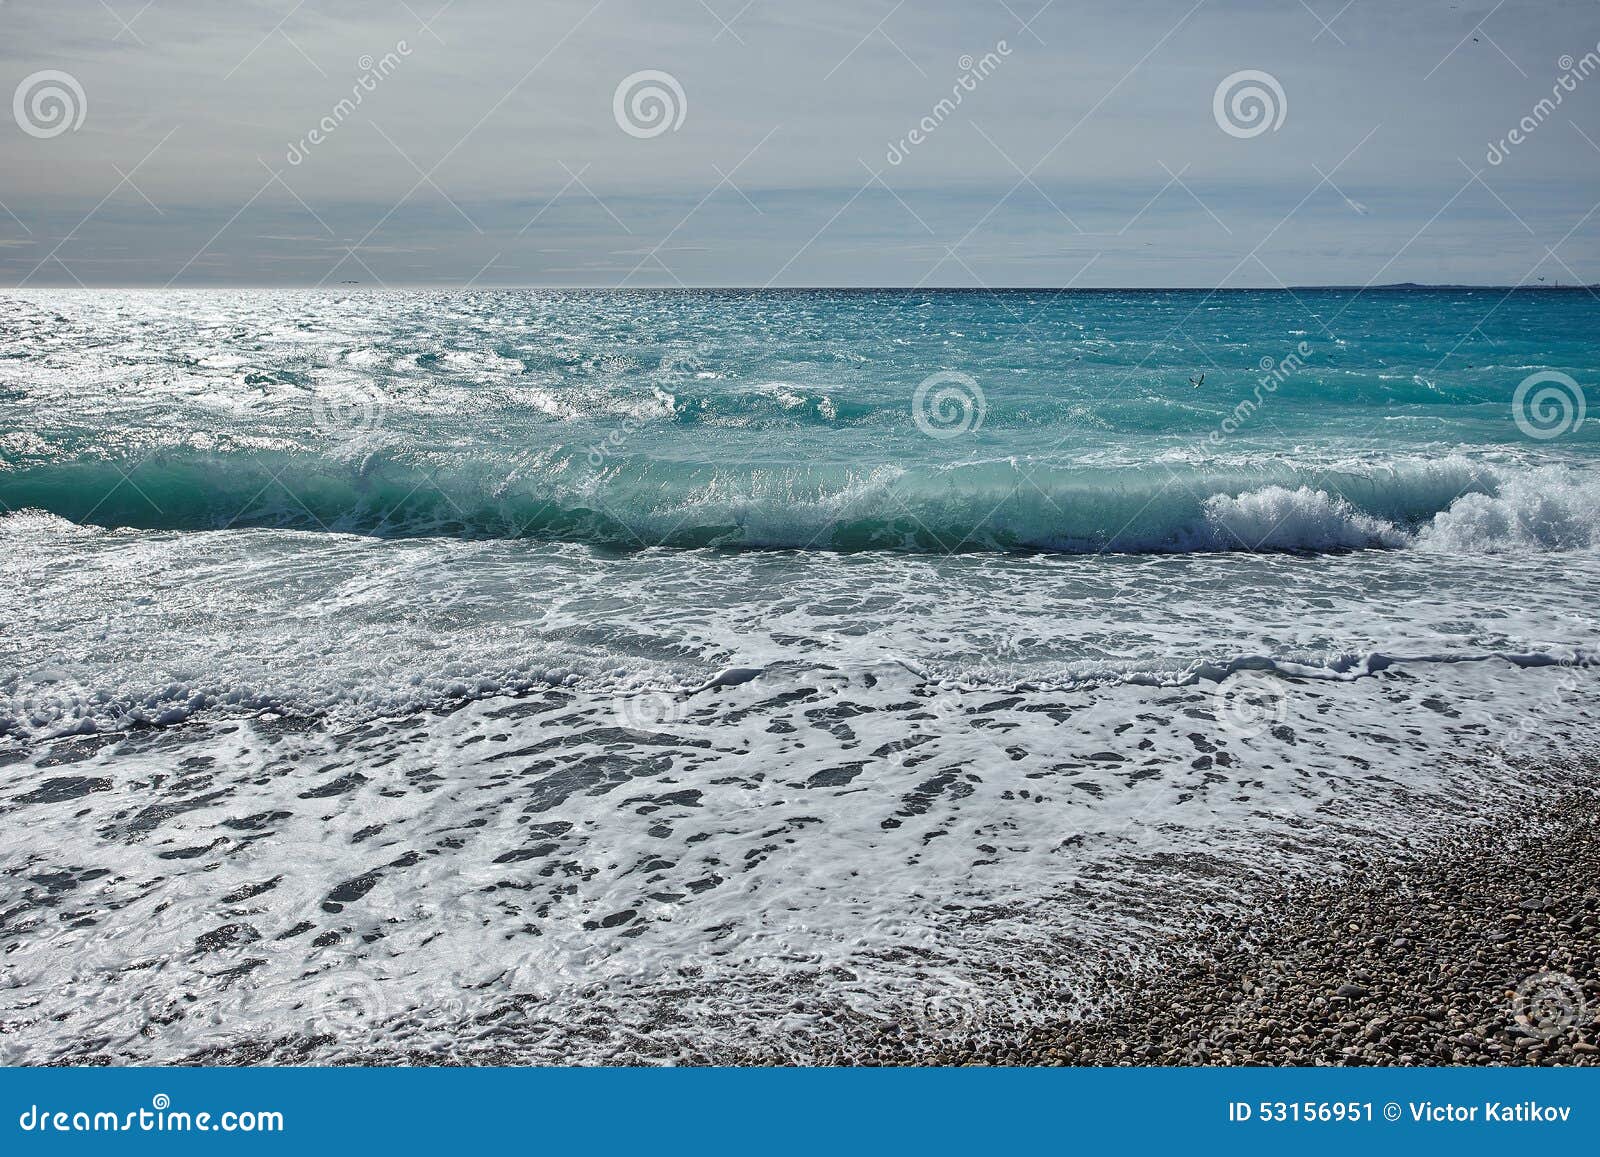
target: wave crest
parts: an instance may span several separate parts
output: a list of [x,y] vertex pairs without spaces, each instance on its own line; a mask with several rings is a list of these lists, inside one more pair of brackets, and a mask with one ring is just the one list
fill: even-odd
[[1204,505],[1213,546],[1226,550],[1230,542],[1238,549],[1259,550],[1353,549],[1371,547],[1401,547],[1411,544],[1411,536],[1386,520],[1360,512],[1346,499],[1304,486],[1291,490],[1282,486],[1272,486],[1235,496],[1221,494],[1210,497]]
[[1280,458],[1224,464],[1164,462],[1141,466],[1078,465],[1011,459],[940,466],[809,464],[733,465],[635,457],[594,460],[581,449],[557,448],[533,454],[439,458],[366,448],[339,457],[254,448],[227,451],[174,450],[137,463],[79,458],[0,473],[0,504],[43,511],[78,523],[187,531],[239,527],[274,527],[400,537],[529,538],[635,549],[652,546],[955,552],[1030,550],[1072,553],[1327,550],[1418,548],[1462,552],[1586,549],[1600,543],[1600,481],[1575,468],[1512,469],[1450,457],[1311,467]]

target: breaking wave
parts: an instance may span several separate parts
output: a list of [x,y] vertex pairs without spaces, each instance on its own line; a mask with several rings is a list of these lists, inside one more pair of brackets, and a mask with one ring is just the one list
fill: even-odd
[[1307,551],[1413,547],[1470,552],[1584,549],[1600,540],[1600,482],[1574,467],[1510,468],[1450,457],[1306,468],[1281,457],[1227,466],[1196,463],[1093,467],[1011,459],[943,466],[733,465],[635,458],[601,460],[574,450],[436,460],[368,451],[343,457],[255,449],[230,452],[168,451],[134,463],[84,457],[0,473],[0,502],[94,525],[189,531],[235,527],[276,527],[398,537],[529,538],[635,549],[654,546],[956,552],[1006,551],[1113,552]]

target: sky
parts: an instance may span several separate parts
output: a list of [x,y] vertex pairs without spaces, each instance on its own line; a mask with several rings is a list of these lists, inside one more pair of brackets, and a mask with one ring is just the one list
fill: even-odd
[[1529,284],[1600,280],[1600,2],[1584,0],[543,0],[0,0],[0,212],[0,285],[729,286],[1260,286],[1418,282]]

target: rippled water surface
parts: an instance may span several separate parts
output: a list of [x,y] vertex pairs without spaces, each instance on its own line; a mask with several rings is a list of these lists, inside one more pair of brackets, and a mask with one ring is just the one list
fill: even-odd
[[1341,847],[1418,836],[1541,783],[1593,733],[1600,441],[1559,378],[1595,380],[1594,302],[1584,294],[1485,291],[1264,293],[8,293],[0,303],[0,810],[1,1046],[12,1061],[255,1055],[280,1059],[663,1060],[847,1054],[868,1035],[983,1034],[1092,1005],[1100,971],[1141,966],[1154,929],[1230,903],[1244,880],[1328,868]]

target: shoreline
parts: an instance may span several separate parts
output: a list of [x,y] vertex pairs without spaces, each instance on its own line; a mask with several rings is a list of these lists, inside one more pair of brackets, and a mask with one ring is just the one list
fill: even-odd
[[1172,962],[1165,968],[1110,979],[1112,993],[1100,1012],[939,1053],[920,1063],[1073,1066],[1168,1065],[1595,1065],[1600,1054],[1600,791],[1588,786],[1512,809],[1500,823],[1459,825],[1417,856],[1344,854],[1339,878],[1291,883],[1246,903],[1247,916],[1163,937],[1156,955]]
[[[309,971],[274,983],[241,982],[233,1005],[203,1004],[183,982],[145,971],[153,954],[113,953],[139,1017],[137,1041],[79,1032],[80,1048],[55,1052],[45,1064],[587,1064],[610,1042],[604,1063],[834,1065],[1410,1064],[1595,1063],[1600,927],[1600,783],[1575,723],[1541,720],[1543,736],[1568,740],[1570,755],[1551,758],[1462,758],[1453,744],[1490,736],[1475,711],[1491,703],[1507,719],[1514,705],[1500,682],[1456,684],[1457,694],[1395,676],[1368,684],[1334,684],[1300,697],[1292,728],[1217,748],[1181,787],[1242,792],[1292,759],[1296,777],[1324,781],[1315,810],[1267,806],[1276,795],[1189,840],[1107,823],[1092,829],[1079,873],[1013,899],[990,887],[991,903],[948,908],[950,940],[888,953],[759,957],[737,974],[682,967],[653,974],[589,966],[602,958],[529,957],[533,972],[475,984],[394,985],[412,972]],[[1574,978],[1585,1015],[1549,1041],[1512,1021],[1512,994],[1540,969]],[[1385,734],[1425,702],[1451,707],[1452,744],[1414,741],[1434,764],[1424,781],[1396,780],[1402,748],[1385,760]],[[251,938],[237,907],[222,932],[194,949],[212,969],[235,958],[255,971],[308,924]],[[1206,695],[1163,692],[1159,714],[1143,695],[1101,711],[1162,736],[1171,719],[1210,718]],[[751,1008],[759,999],[773,1028],[744,1042],[705,1032],[695,1008]],[[428,1018],[446,1025],[449,1035],[401,1037],[395,1030]],[[52,1034],[63,1019],[30,1009],[28,1024]],[[332,767],[274,789],[320,788]],[[1107,746],[1144,751],[1144,731],[1134,730]],[[215,1008],[191,1037],[172,1025]],[[1344,718],[1341,730],[1319,739],[1315,719]],[[180,942],[209,923],[173,922]],[[742,984],[744,1001],[721,1001],[722,985]],[[435,740],[482,733],[476,726],[435,732]],[[1365,760],[1338,741],[1366,735]],[[414,972],[423,958],[391,955]],[[1035,799],[1048,780],[1026,780]],[[1058,905],[1070,918],[1044,919]]]
[[[1600,1065],[1600,787],[1583,787],[1510,808],[1491,822],[1456,822],[1437,838],[1401,839],[1392,852],[1341,852],[1338,877],[1293,879],[1163,932],[1145,964],[1108,968],[1091,987],[1102,990],[1092,1012],[1052,1023],[992,1024],[981,1041],[968,1034],[928,1036],[863,1020],[842,1040],[807,1057],[711,1048],[687,1064],[866,1066],[1465,1066]],[[379,1051],[331,1063],[465,1067],[527,1064],[516,1049],[500,1048],[449,1059],[415,1050]],[[254,1042],[197,1050],[172,1065],[318,1064],[309,1052],[287,1062],[279,1050]],[[117,1065],[112,1057],[92,1051],[46,1064]]]

